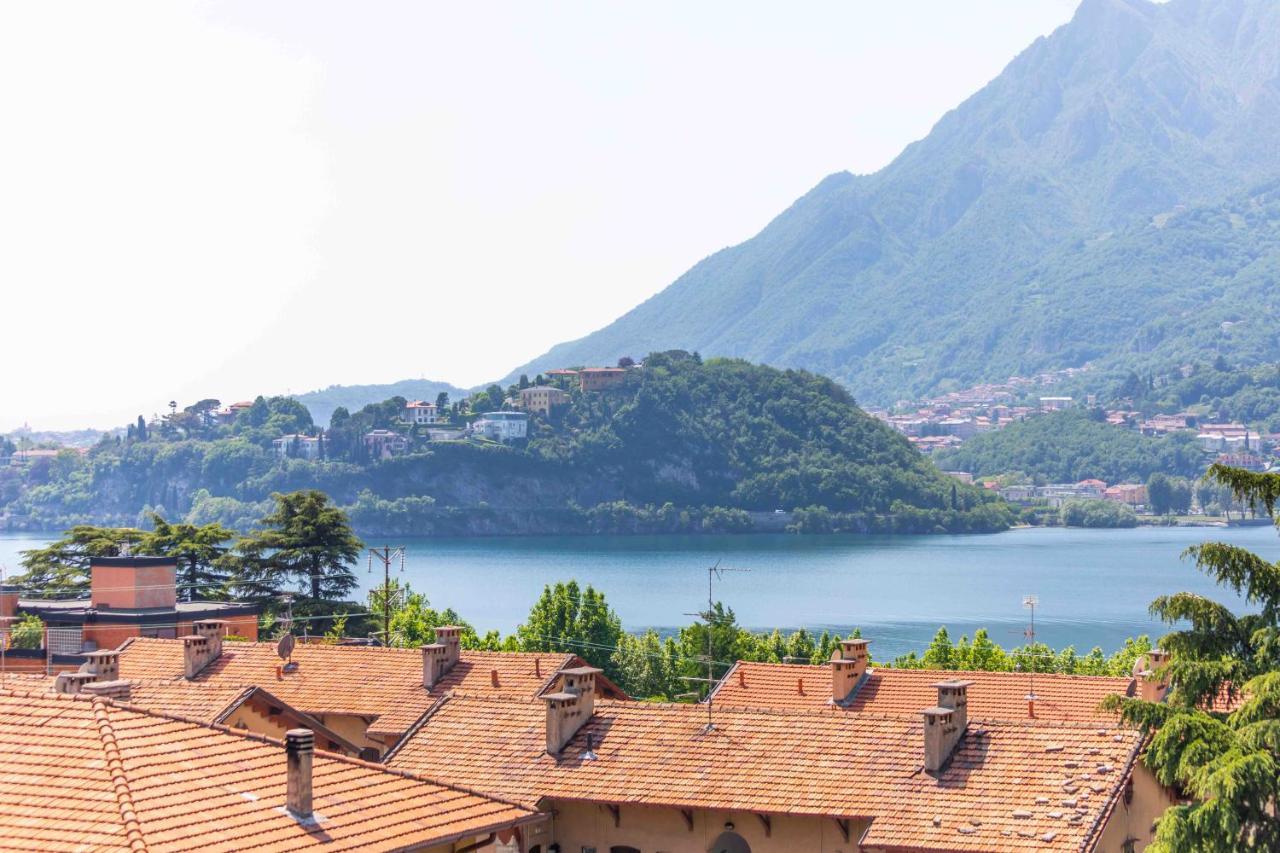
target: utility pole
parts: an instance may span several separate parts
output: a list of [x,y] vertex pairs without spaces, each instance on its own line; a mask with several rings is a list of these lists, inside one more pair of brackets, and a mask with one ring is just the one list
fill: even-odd
[[[400,573],[404,571],[406,555],[404,546],[394,547],[384,546],[380,548],[369,548],[369,572],[372,573],[372,563],[375,558],[382,563],[384,571],[384,582],[381,588],[381,598],[383,622],[383,640],[384,646],[390,646],[390,628],[392,588],[390,581],[390,569],[392,562],[398,558],[400,565]],[[371,604],[375,594],[371,593]]]

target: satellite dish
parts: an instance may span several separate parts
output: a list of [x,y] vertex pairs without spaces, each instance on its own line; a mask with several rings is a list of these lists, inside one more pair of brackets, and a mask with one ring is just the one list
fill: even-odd
[[295,637],[291,634],[284,634],[277,643],[277,653],[280,658],[287,661],[291,659],[292,651],[294,650],[296,642]]

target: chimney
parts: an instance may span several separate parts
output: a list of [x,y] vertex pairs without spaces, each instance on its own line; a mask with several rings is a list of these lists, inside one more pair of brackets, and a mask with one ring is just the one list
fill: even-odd
[[424,689],[432,690],[449,668],[447,664],[448,649],[446,645],[438,642],[422,646],[422,682]]
[[54,692],[64,694],[75,694],[80,693],[84,685],[94,682],[98,676],[87,672],[63,672],[56,676],[54,684]]
[[103,698],[127,702],[131,695],[131,681],[118,679],[110,681],[95,681],[81,685],[80,692],[86,694]]
[[88,673],[94,676],[94,681],[113,681],[119,677],[119,653],[115,650],[100,650],[82,654],[86,661],[79,668],[80,673]]
[[228,624],[225,620],[196,620],[192,626],[194,635],[206,637],[209,641],[208,663],[220,657],[224,640],[228,632]]
[[1159,674],[1159,670],[1169,662],[1170,656],[1165,652],[1159,649],[1154,649],[1146,654],[1146,666],[1138,673],[1136,678],[1139,698],[1145,701],[1158,703],[1163,702],[1168,691],[1169,687],[1168,679]]
[[938,772],[945,765],[967,729],[967,688],[973,682],[958,680],[950,680],[934,684],[938,691],[938,706],[923,710],[925,750],[925,771]]
[[460,637],[463,627],[452,626],[441,626],[435,628],[435,642],[443,645],[447,648],[446,663],[446,673],[460,658]]
[[209,637],[195,634],[183,637],[184,675],[188,680],[194,679],[212,659],[211,652],[212,644]]
[[832,699],[836,704],[848,700],[858,687],[867,672],[868,664],[867,640],[860,639],[840,640],[840,648],[833,653],[831,661],[832,673]]
[[308,729],[301,728],[288,730],[285,736],[285,745],[287,768],[287,809],[294,817],[304,821],[313,818],[313,805],[312,768],[314,752],[314,733]]
[[560,692],[545,695],[546,709],[546,751],[551,754],[559,754],[564,746],[594,713],[595,679],[603,670],[594,667],[584,666],[564,669],[559,672],[562,683]]

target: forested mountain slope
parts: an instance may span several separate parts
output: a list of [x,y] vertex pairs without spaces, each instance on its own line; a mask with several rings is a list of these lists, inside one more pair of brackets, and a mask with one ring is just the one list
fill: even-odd
[[1085,0],[1071,22],[1030,46],[999,75],[877,174],[829,176],[749,241],[706,258],[659,294],[593,335],[554,348],[511,375],[567,365],[613,363],[618,357],[672,347],[814,370],[836,378],[868,402],[888,403],[905,395],[1092,361],[1138,367],[1156,365],[1207,346],[1230,356],[1280,358],[1275,334],[1219,334],[1220,322],[1248,318],[1255,328],[1275,324],[1277,309],[1269,291],[1280,271],[1277,140],[1280,136],[1280,5],[1270,0]]

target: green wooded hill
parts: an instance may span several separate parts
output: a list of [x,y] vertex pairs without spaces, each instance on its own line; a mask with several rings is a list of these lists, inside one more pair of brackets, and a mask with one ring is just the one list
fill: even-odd
[[1145,436],[1134,430],[1107,424],[1100,410],[1071,409],[1036,416],[1013,423],[1001,430],[977,435],[956,449],[938,452],[936,463],[947,470],[962,470],[981,476],[1022,473],[1040,482],[1060,483],[1095,478],[1111,483],[1145,482],[1152,473],[1198,476],[1206,465],[1205,456],[1196,445],[1194,432],[1178,432],[1156,437]]
[[72,452],[19,469],[24,480],[0,489],[0,518],[7,512],[13,525],[52,530],[78,522],[133,524],[147,508],[159,508],[170,520],[213,521],[244,529],[263,514],[270,493],[318,487],[348,509],[363,532],[411,535],[606,532],[735,532],[751,530],[780,510],[824,508],[826,529],[910,531],[1001,529],[1010,522],[1009,510],[989,493],[947,478],[888,427],[861,411],[845,389],[828,379],[801,371],[784,371],[735,360],[703,360],[686,352],[655,353],[616,390],[596,394],[572,390],[572,401],[548,418],[534,417],[528,439],[511,447],[484,441],[426,442],[420,435],[407,455],[370,460],[361,437],[370,429],[393,428],[404,401],[398,398],[334,417],[325,438],[325,460],[275,459],[270,442],[279,434],[315,430],[306,409],[291,399],[259,400],[233,424],[211,428],[160,425],[124,439],[106,439],[83,458]]
[[1275,283],[1280,273],[1280,157],[1280,5],[1272,0],[1084,0],[1071,22],[1029,46],[996,79],[948,114],[885,169],[870,175],[835,174],[823,180],[753,238],[707,257],[663,291],[593,335],[557,346],[511,375],[576,364],[611,364],[620,356],[673,347],[816,371],[844,383],[862,400],[879,404],[973,383],[1094,362],[1101,367],[1159,369],[1222,352],[1235,363],[1280,359]]

